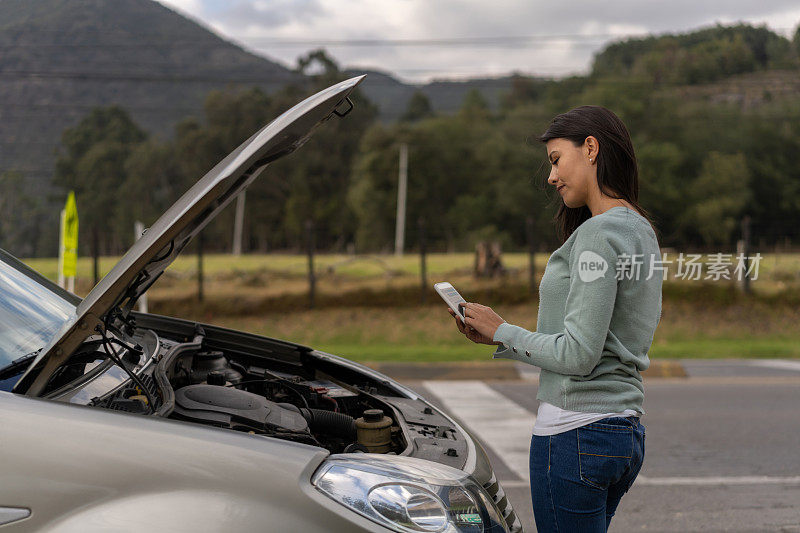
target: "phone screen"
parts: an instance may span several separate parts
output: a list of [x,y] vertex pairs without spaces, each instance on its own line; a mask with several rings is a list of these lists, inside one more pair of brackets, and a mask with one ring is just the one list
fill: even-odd
[[436,290],[451,309],[453,309],[462,320],[463,322],[463,309],[460,304],[465,303],[465,300],[451,284],[444,282],[442,283],[438,283],[434,286]]

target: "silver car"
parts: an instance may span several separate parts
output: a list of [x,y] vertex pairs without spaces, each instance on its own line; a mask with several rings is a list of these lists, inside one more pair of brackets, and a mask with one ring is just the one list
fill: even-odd
[[223,531],[281,531],[515,532],[523,530],[495,477],[484,450],[463,426],[408,388],[365,366],[306,346],[189,321],[135,312],[134,305],[199,231],[273,161],[298,149],[320,124],[353,108],[348,96],[364,76],[338,83],[304,100],[262,128],[209,171],[158,220],[83,300],[67,292],[0,250],[0,527],[3,531],[102,532]]

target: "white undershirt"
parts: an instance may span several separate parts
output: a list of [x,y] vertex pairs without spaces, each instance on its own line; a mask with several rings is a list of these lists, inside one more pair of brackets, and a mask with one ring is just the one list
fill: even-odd
[[566,410],[546,402],[540,401],[537,416],[533,430],[533,434],[543,436],[552,435],[568,431],[608,417],[619,417],[638,416],[641,414],[632,409],[627,409],[622,412],[612,413],[594,413]]

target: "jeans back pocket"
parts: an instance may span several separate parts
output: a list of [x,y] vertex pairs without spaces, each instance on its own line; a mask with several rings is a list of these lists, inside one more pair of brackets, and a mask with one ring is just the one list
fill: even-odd
[[630,464],[634,448],[634,441],[633,428],[629,426],[597,423],[593,423],[577,428],[578,456],[580,475],[582,481],[595,488],[605,489],[622,478]]

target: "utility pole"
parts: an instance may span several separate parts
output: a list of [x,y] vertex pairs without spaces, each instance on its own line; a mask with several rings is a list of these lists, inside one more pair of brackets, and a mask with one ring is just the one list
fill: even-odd
[[245,192],[243,191],[237,198],[235,216],[232,252],[234,256],[241,256],[242,251],[243,224],[244,220]]
[[399,173],[396,228],[395,243],[395,256],[403,256],[406,209],[407,183],[407,175],[408,155],[407,144],[404,143],[400,145],[399,164]]

